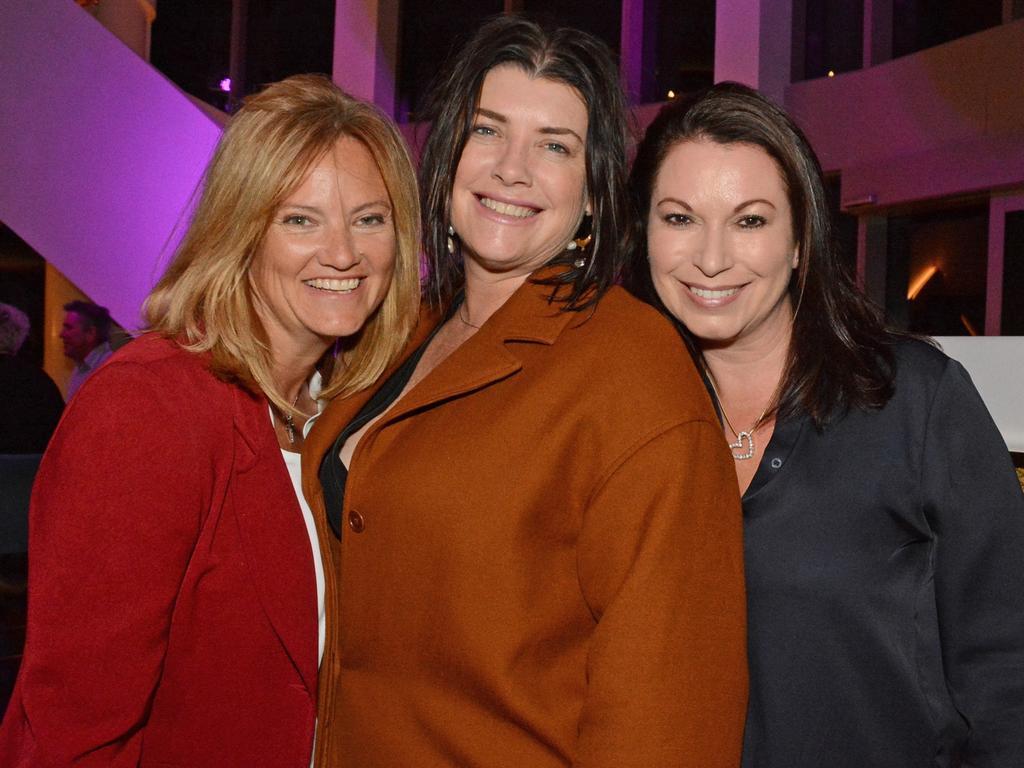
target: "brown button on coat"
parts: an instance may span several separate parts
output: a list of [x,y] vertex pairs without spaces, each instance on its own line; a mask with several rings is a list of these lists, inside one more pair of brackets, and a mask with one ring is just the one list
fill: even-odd
[[[709,400],[679,338],[663,318],[616,287],[593,310],[570,314],[547,302],[550,289],[527,281],[474,335],[421,381],[363,435],[352,460],[341,519],[346,522],[340,543],[328,527],[317,473],[323,456],[373,392],[331,403],[305,442],[304,487],[318,521],[327,578],[328,635],[322,674],[318,765],[334,768],[556,768],[658,768],[738,766],[746,698],[745,627],[740,506],[733,466]],[[412,353],[438,321],[427,311],[408,350]]]

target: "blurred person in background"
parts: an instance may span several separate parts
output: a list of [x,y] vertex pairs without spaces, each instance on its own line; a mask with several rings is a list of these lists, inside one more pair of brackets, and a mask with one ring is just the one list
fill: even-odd
[[0,454],[34,454],[43,452],[62,414],[64,402],[58,387],[42,368],[17,356],[30,332],[30,320],[19,308],[6,304],[0,304]]
[[75,366],[69,379],[67,387],[67,400],[69,401],[83,383],[113,352],[109,339],[112,322],[108,309],[88,301],[77,300],[64,304],[65,316],[60,334],[65,356],[72,360]]

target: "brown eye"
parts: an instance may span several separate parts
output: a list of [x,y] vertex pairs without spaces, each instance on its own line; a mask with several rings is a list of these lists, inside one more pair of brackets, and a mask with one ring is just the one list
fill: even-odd
[[672,213],[664,216],[663,219],[668,225],[675,227],[684,227],[694,222],[693,221],[692,217],[686,214]]

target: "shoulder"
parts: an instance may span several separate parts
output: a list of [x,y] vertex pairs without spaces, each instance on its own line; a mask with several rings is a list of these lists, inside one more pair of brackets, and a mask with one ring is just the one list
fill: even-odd
[[230,401],[235,387],[218,379],[208,368],[205,356],[188,351],[172,340],[153,333],[147,333],[117,350],[103,365],[84,382],[72,401],[72,408],[88,406],[90,410],[103,411],[106,406],[136,408],[140,418],[145,418],[147,414],[177,412],[180,418],[192,421],[208,418]]
[[642,407],[648,403],[652,409],[675,414],[681,419],[696,418],[713,419],[709,398],[691,357],[683,341],[669,320],[652,307],[617,286],[611,288],[592,310],[586,310],[565,329],[566,340],[574,339],[578,354],[586,357],[591,366],[589,378],[591,386],[613,388],[623,402],[629,401],[630,407]]
[[157,386],[163,389],[172,388],[184,380],[215,381],[206,364],[205,356],[188,351],[172,340],[154,333],[147,333],[123,346],[111,355],[104,367],[91,376],[86,382],[108,382],[133,377],[147,379],[147,386]]
[[669,321],[655,309],[616,286],[611,288],[592,310],[584,310],[568,327],[567,331],[577,337],[580,345],[588,344],[609,355],[606,362],[609,366],[628,369],[640,366],[643,373],[677,371],[681,368],[693,370],[693,362],[681,338]]
[[684,344],[668,319],[649,305],[637,299],[618,286],[613,286],[593,307],[580,311],[567,328],[582,341],[588,340],[597,345],[614,345],[621,353],[631,357],[650,358],[660,357],[658,353],[666,348],[678,351],[688,358]]
[[908,397],[931,399],[951,373],[961,373],[968,382],[967,374],[960,365],[950,358],[936,346],[923,340],[913,339],[903,339],[894,343],[892,348],[895,368],[895,390],[894,399],[904,399]]
[[897,365],[897,375],[902,373],[909,375],[941,377],[951,360],[939,347],[924,340],[916,339],[902,339],[893,344],[894,355]]

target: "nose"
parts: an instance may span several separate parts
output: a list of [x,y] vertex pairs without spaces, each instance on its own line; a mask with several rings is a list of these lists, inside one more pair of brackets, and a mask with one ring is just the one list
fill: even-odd
[[340,225],[332,228],[325,242],[318,252],[318,260],[322,265],[333,267],[341,271],[349,270],[361,261],[363,256],[360,252],[356,237],[348,226]]
[[529,151],[526,145],[516,142],[509,142],[503,146],[502,150],[496,161],[492,171],[492,176],[508,187],[519,184],[529,185],[531,178],[529,163]]
[[710,226],[705,231],[694,263],[705,276],[712,277],[730,268],[733,264],[733,260],[731,250],[724,234],[716,228]]

